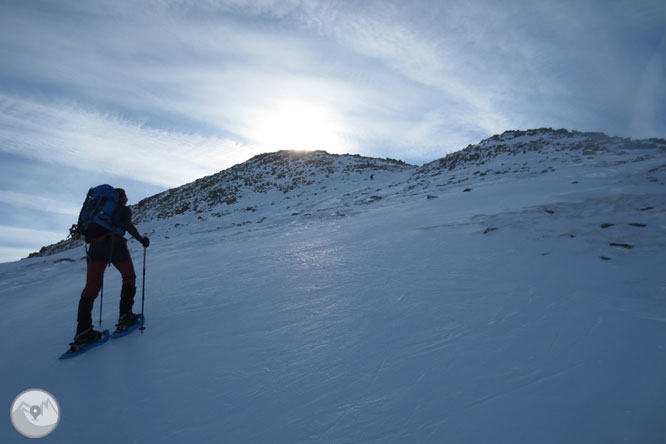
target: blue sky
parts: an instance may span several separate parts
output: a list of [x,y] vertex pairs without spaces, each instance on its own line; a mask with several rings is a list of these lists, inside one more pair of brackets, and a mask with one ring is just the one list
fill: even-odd
[[506,130],[546,127],[605,132],[611,135],[639,138],[666,137],[666,4],[663,0],[599,1],[382,1],[244,0],[46,1],[1,0],[0,9],[0,262],[14,260],[66,236],[89,186],[107,182],[127,189],[131,204],[151,195],[224,169],[260,153],[282,149],[323,149],[333,152],[397,158],[419,165]]

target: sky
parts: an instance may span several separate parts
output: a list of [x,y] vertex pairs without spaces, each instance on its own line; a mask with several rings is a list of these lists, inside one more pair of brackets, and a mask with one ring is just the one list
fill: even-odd
[[110,0],[80,1],[0,0],[0,262],[17,260],[65,237],[76,218],[88,188],[105,182],[127,190],[130,203],[231,167],[261,153],[287,149],[323,150],[399,159],[421,165],[507,130],[546,127],[605,132],[610,135],[635,138],[666,137],[666,3],[661,0],[548,1],[402,0],[255,0]]

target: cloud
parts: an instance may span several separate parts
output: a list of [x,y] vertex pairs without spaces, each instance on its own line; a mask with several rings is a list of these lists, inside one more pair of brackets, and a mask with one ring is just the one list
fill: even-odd
[[36,252],[34,248],[26,247],[28,248],[8,247],[0,245],[0,263],[11,262],[27,257],[31,253]]
[[63,239],[62,232],[14,227],[15,226],[0,225],[0,262],[9,262],[24,258],[40,249],[40,246],[50,245]]
[[29,194],[5,190],[0,190],[0,202],[17,207],[42,211],[49,213],[78,216],[80,207],[70,205],[62,201],[33,194]]
[[17,247],[23,247],[37,243],[37,244],[46,245],[56,242],[62,239],[62,233],[53,231],[22,228],[12,226],[0,225],[0,245],[2,245],[2,249]]
[[0,150],[58,164],[73,165],[78,168],[97,171],[159,185],[175,186],[231,166],[235,160],[244,159],[248,154],[243,145],[233,140],[180,132],[155,129],[125,120],[121,117],[86,110],[76,105],[61,102],[43,103],[0,94]]
[[[76,10],[88,20],[72,21],[66,13],[36,19],[18,15],[4,38],[13,48],[11,66],[17,66],[16,77],[55,86],[68,95],[72,107],[85,111],[88,121],[104,119],[127,132],[133,122],[146,122],[145,128],[155,129],[166,123],[168,132],[196,133],[247,146],[245,159],[258,150],[278,149],[256,135],[256,116],[289,101],[311,102],[331,116],[347,151],[364,151],[370,155],[373,146],[394,146],[402,150],[432,149],[441,142],[430,132],[408,130],[410,125],[433,126],[432,113],[445,107],[456,112],[449,112],[449,128],[474,125],[483,133],[505,126],[487,112],[479,119],[479,98],[452,76],[441,79],[441,55],[408,24],[392,23],[389,13],[375,20],[368,10],[356,16],[348,9],[319,2],[232,2],[154,3],[151,14],[141,8],[130,15],[122,8],[108,4],[103,15],[89,9]],[[313,36],[311,25],[316,21],[334,40]],[[435,81],[446,85],[445,94],[428,92],[422,85],[431,86]],[[399,73],[398,77],[385,70],[386,65]],[[473,120],[461,121],[461,117],[474,115]],[[153,130],[148,139],[160,139]],[[247,19],[260,16],[260,22]]]
[[[380,155],[379,147],[398,157],[442,155],[494,133],[533,126],[559,126],[617,132],[630,125],[635,89],[626,87],[642,69],[621,61],[633,53],[627,49],[643,35],[638,25],[661,10],[657,2],[642,1],[635,9],[630,2],[615,2],[607,11],[593,4],[513,2],[499,4],[484,1],[414,2],[407,4],[388,1],[349,2],[293,1],[155,1],[143,5],[120,1],[95,3],[61,2],[48,8],[26,5],[6,9],[0,32],[7,62],[2,72],[15,86],[13,95],[43,106],[66,107],[59,115],[68,122],[88,122],[81,128],[96,130],[80,137],[98,145],[110,135],[106,127],[126,136],[113,139],[123,143],[135,136],[155,154],[155,144],[165,143],[166,155],[181,159],[175,144],[182,141],[185,152],[195,146],[220,154],[214,158],[244,160],[257,152],[279,148],[257,134],[257,118],[284,107],[285,102],[311,103],[331,118],[336,133],[349,150]],[[626,33],[612,11],[628,12],[635,26]],[[192,160],[183,164],[189,173],[179,175],[170,171],[168,176],[179,180],[201,171]],[[25,93],[37,84],[45,97]],[[159,184],[174,184],[168,178],[158,177]]]
[[635,133],[649,136],[664,137],[663,122],[666,121],[666,111],[663,106],[663,102],[666,97],[666,57],[666,32],[663,37],[646,66],[641,81],[640,86],[636,95],[632,123],[632,127]]
[[[442,134],[461,126],[490,134],[513,128],[544,126],[564,126],[576,129],[599,130],[621,135],[630,132],[631,108],[635,100],[632,85],[640,75],[650,34],[659,29],[657,20],[647,18],[651,13],[663,18],[666,9],[661,2],[643,0],[635,4],[626,1],[614,2],[613,8],[599,8],[598,4],[574,2],[551,3],[518,1],[500,3],[483,1],[419,2],[402,5],[396,2],[369,2],[358,8],[337,10],[335,14],[321,14],[310,22],[320,33],[335,39],[352,51],[377,60],[397,75],[426,86],[443,104],[417,116],[427,123],[427,117],[448,109],[453,118],[443,123]],[[629,26],[621,15],[614,12],[626,13],[633,18]]]

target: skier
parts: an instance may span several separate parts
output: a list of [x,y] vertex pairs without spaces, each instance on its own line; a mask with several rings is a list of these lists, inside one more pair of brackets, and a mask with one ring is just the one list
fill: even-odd
[[[87,269],[86,284],[79,301],[76,333],[73,345],[83,345],[97,342],[103,334],[93,329],[92,312],[94,301],[102,286],[103,277],[106,267],[110,262],[122,275],[122,286],[120,300],[119,320],[117,326],[117,331],[123,331],[139,321],[139,316],[131,311],[136,291],[136,276],[132,260],[124,236],[114,233],[98,224],[92,222],[88,227],[87,236],[90,240],[90,246],[87,257]],[[141,243],[146,249],[150,243],[149,238],[140,235],[131,220],[131,211],[126,205],[128,200],[125,191],[120,188],[115,188],[120,197],[118,205],[111,218],[113,226],[126,231]]]

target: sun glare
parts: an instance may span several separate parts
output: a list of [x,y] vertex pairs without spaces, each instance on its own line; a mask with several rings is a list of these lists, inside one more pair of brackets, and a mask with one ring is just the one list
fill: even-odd
[[290,100],[281,102],[273,109],[265,110],[256,115],[252,123],[251,138],[265,149],[270,151],[286,149],[291,150],[325,150],[331,153],[342,153],[348,150],[343,137],[343,128],[334,112],[321,105],[300,101]]

